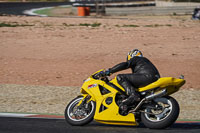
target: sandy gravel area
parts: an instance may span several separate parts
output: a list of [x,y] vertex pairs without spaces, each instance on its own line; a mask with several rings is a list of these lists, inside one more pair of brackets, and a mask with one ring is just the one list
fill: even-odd
[[[178,77],[180,74],[184,74],[187,82],[184,86],[184,91],[176,94],[181,94],[179,98],[183,108],[192,111],[188,114],[194,114],[192,118],[196,118],[200,116],[197,111],[200,107],[198,103],[198,99],[200,86],[200,33],[200,21],[195,21],[191,20],[191,16],[135,16],[116,18],[61,18],[24,17],[13,16],[0,16],[0,24],[16,25],[16,27],[0,27],[0,82],[1,86],[0,105],[0,111],[14,111],[37,112],[61,113],[68,100],[71,99],[71,93],[76,94],[78,90],[65,87],[43,87],[39,89],[30,88],[24,85],[60,86],[81,86],[83,80],[87,78],[92,73],[103,68],[108,68],[120,62],[125,61],[127,52],[132,49],[137,48],[143,51],[144,56],[148,57],[157,67],[163,77],[168,76]],[[7,85],[3,84],[21,84],[23,86]],[[187,114],[180,118],[189,118]],[[128,73],[131,71],[128,70],[120,73]],[[15,99],[10,100],[11,95]]]
[[[0,29],[0,83],[45,85],[68,86],[80,86],[83,80],[91,74],[99,69],[112,67],[113,65],[126,60],[127,53],[132,49],[137,48],[143,51],[144,56],[148,57],[158,68],[162,76],[172,76],[176,77],[181,74],[185,75],[187,83],[183,88],[200,88],[200,73],[199,69],[200,63],[200,25],[199,21],[194,21],[190,20],[190,17],[167,17],[163,16],[153,17],[144,17],[124,19],[104,19],[82,18],[53,18],[31,17],[4,17],[0,16],[0,22],[15,24],[32,25],[34,26],[2,27]],[[100,24],[100,26],[95,27],[89,26],[93,24]]]

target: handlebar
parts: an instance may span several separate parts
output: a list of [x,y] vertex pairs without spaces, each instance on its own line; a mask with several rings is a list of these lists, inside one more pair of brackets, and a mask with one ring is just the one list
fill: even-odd
[[102,80],[106,82],[110,80],[108,80],[108,75],[107,77],[104,71],[100,71],[102,72],[97,73],[92,76],[94,79],[98,79]]
[[94,80],[95,79],[99,79],[103,77],[105,77],[105,75],[103,71],[100,72],[93,75]]

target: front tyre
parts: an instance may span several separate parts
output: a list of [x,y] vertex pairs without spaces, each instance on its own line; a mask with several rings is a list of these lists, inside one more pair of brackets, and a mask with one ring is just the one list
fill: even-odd
[[141,113],[141,119],[145,126],[152,129],[163,129],[168,127],[172,125],[177,119],[179,115],[179,105],[175,99],[169,96],[166,97],[156,98],[153,103],[155,104],[154,107],[150,106],[145,108],[145,111]]
[[79,103],[83,98],[82,95],[80,98],[80,96],[76,98],[71,101],[67,106],[65,110],[65,118],[66,122],[72,125],[77,126],[82,126],[87,124],[92,121],[95,113],[95,108],[96,106],[94,101],[90,101],[89,103],[86,103],[80,106],[77,106]]

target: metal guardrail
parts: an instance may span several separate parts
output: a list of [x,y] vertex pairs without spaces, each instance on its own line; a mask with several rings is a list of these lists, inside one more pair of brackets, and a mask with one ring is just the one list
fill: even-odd
[[114,8],[131,7],[137,7],[152,6],[156,6],[156,4],[155,0],[141,0],[143,1],[139,0],[98,0],[90,1],[86,0],[88,1],[82,1],[73,3],[72,5],[75,7],[90,7],[90,12],[96,12],[96,14],[99,14],[104,15],[106,12],[106,8]]
[[143,1],[139,0],[104,0],[106,1],[102,0],[98,0],[94,1],[86,1],[74,2],[72,5],[75,7],[93,7],[99,5],[97,6],[112,7],[133,7],[148,6],[156,6],[156,4],[155,0],[141,0]]
[[[150,3],[121,3],[109,4],[107,3],[103,4],[99,3],[98,6],[103,6],[108,7],[112,8],[110,7],[136,7],[151,6],[156,6],[156,3],[154,2]],[[78,3],[74,3],[73,6],[76,7],[93,7],[97,5],[95,3],[87,4]]]

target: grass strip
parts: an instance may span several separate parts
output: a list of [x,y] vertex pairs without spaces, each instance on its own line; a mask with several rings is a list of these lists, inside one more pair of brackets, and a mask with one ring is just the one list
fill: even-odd
[[39,15],[43,15],[52,16],[51,12],[52,8],[44,8],[46,9],[37,10],[32,13],[35,13]]
[[25,24],[11,23],[0,22],[0,27],[20,27],[31,26],[35,26],[33,25]]

